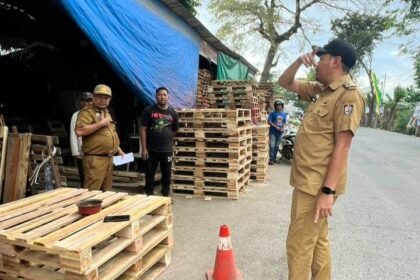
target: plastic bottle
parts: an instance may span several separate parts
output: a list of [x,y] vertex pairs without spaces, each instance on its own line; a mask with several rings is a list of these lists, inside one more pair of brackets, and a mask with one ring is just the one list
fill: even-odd
[[44,183],[45,187],[45,191],[49,191],[54,189],[54,185],[53,178],[54,177],[52,167],[50,163],[48,161],[46,164],[45,162],[44,171],[45,179]]

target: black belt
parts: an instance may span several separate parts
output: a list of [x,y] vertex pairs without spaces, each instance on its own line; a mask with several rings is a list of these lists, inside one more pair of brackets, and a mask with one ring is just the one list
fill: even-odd
[[90,156],[105,157],[111,157],[114,155],[112,154],[83,154],[86,156]]

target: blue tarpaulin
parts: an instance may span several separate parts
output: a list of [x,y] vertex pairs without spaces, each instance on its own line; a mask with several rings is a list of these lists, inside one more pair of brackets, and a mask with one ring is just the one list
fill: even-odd
[[170,92],[170,104],[175,107],[193,107],[195,103],[199,58],[199,50],[200,38],[192,29],[166,7],[158,1],[134,0],[61,0],[62,5],[121,78],[128,84],[140,101],[149,104],[154,103],[155,89],[161,86],[167,87]]

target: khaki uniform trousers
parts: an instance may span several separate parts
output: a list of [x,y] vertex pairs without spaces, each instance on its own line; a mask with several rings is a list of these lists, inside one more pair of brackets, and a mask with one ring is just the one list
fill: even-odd
[[287,250],[289,276],[288,280],[308,280],[311,272],[312,279],[317,280],[327,280],[331,279],[331,262],[330,249],[328,237],[328,221],[324,218],[318,220],[318,223],[314,223],[317,197],[313,196],[294,188],[293,195],[291,213],[291,221],[286,244]]
[[113,157],[107,157],[91,156],[85,155],[83,158],[83,166],[85,174],[84,188],[90,189],[88,191],[99,190],[108,191],[112,190],[113,172]]

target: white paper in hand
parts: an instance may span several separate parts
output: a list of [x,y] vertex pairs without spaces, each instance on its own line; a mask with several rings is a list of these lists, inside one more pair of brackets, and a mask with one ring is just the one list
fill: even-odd
[[123,156],[125,157],[119,156],[114,156],[113,159],[113,164],[116,166],[132,162],[134,161],[134,158],[133,153],[128,153]]

